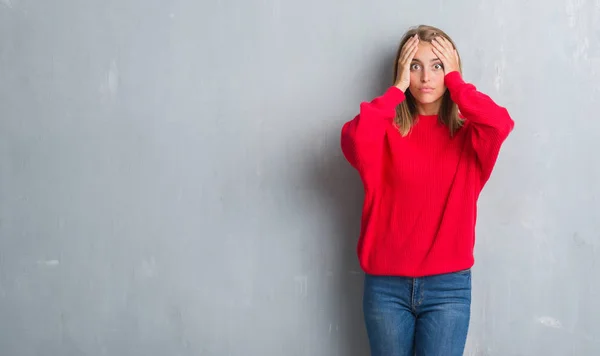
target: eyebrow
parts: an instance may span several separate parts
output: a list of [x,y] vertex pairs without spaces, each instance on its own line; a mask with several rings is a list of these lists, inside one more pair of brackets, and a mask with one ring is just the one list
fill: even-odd
[[[430,62],[438,61],[442,61],[440,59],[436,57],[436,58],[430,60]],[[412,62],[413,61],[417,61],[416,62],[422,63],[419,59],[413,58]]]

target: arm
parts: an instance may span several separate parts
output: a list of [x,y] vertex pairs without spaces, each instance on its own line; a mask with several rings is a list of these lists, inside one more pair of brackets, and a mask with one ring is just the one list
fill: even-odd
[[453,71],[445,74],[445,83],[450,93],[452,99],[457,105],[461,113],[465,118],[469,127],[470,142],[476,154],[480,166],[482,183],[483,184],[488,180],[490,176],[498,156],[501,146],[514,127],[514,122],[505,108],[498,105],[488,96],[476,90],[475,86],[464,81],[458,71]]
[[410,83],[410,64],[418,48],[419,40],[417,34],[406,41],[402,48],[397,64],[397,73],[394,86],[388,88],[384,94],[369,102],[362,102],[360,106],[360,112],[354,119],[344,124],[341,131],[341,145],[344,155],[351,165],[358,170],[365,185],[376,181],[382,170],[382,164],[385,133],[392,123],[396,115],[396,107],[405,100],[405,93]]
[[386,129],[391,125],[396,114],[395,108],[405,99],[405,95],[403,91],[392,85],[383,95],[376,98],[370,102],[361,102],[359,114],[352,120],[345,123],[342,128],[341,133],[341,147],[345,157],[351,165],[359,171],[363,181],[373,181],[381,171],[381,166]]

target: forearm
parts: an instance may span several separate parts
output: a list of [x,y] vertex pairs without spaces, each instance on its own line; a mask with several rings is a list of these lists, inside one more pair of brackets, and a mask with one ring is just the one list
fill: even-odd
[[342,128],[341,133],[341,145],[343,153],[349,162],[362,174],[366,174],[374,170],[381,158],[383,146],[383,142],[386,130],[392,125],[396,114],[396,108],[405,98],[404,93],[396,87],[390,87],[384,94],[376,98],[370,102],[361,102],[359,114],[352,120],[345,123]]
[[462,115],[473,124],[478,125],[484,125],[492,128],[498,131],[502,136],[506,136],[514,128],[514,123],[508,112],[505,108],[498,105],[487,95],[478,91],[473,84],[467,83],[463,80],[459,72],[455,71],[445,75],[445,83],[450,93],[452,99],[457,105]]

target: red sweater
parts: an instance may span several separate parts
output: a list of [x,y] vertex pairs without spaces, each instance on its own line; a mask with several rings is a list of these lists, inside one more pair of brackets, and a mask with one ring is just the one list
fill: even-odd
[[448,127],[438,122],[437,115],[426,116],[420,115],[408,135],[403,138],[394,125],[395,108],[405,99],[404,92],[392,86],[381,96],[370,102],[361,103],[360,112],[354,119],[344,124],[341,134],[342,151],[349,162],[359,173],[363,183],[365,193],[357,253],[362,269],[368,274],[417,277],[451,272],[470,268],[474,262],[473,254],[478,198],[493,169],[502,144],[515,125],[506,109],[498,105],[488,96],[480,92],[471,84],[464,82],[459,72],[445,74],[445,83],[465,122],[451,139]]

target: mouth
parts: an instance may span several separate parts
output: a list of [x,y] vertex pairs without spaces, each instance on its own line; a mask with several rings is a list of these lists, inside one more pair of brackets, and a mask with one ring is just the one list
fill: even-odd
[[434,91],[434,89],[429,87],[423,87],[418,90],[425,93],[430,93]]

